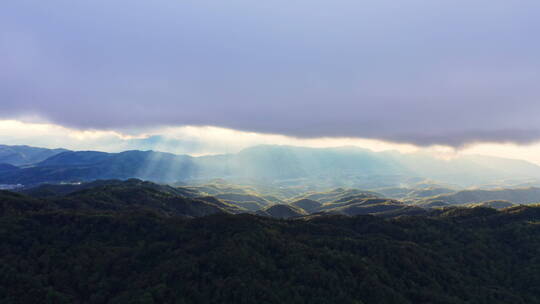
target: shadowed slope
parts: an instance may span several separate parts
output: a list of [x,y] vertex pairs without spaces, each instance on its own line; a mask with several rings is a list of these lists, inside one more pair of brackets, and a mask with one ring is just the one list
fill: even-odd
[[290,205],[281,204],[277,204],[266,208],[262,210],[263,212],[262,214],[277,218],[281,218],[285,219],[289,218],[293,218],[307,215],[308,213],[301,209]]
[[[405,304],[428,303],[454,304],[477,303],[503,304],[510,303],[537,303],[540,298],[538,249],[540,244],[540,208],[519,206],[499,212],[486,208],[453,208],[438,211],[429,217],[409,217],[386,220],[370,216],[315,216],[285,221],[248,215],[217,214],[188,220],[138,212],[88,213],[84,209],[36,211],[32,208],[15,214],[0,215],[0,238],[2,242],[0,253],[0,299],[7,303],[46,303],[45,298],[54,303],[153,303],[289,303],[293,299],[300,303],[328,304],[339,303],[401,303]],[[16,199],[21,199],[21,195],[12,195]]]
[[147,211],[166,216],[180,216],[195,217],[218,213],[238,213],[243,211],[236,207],[217,200],[201,199],[183,196],[182,192],[172,187],[132,179],[127,181],[113,181],[71,192],[65,195],[58,195],[35,198],[6,191],[2,201],[5,211],[20,209],[27,205],[36,206],[45,211],[50,210],[67,210],[93,212],[118,212]]

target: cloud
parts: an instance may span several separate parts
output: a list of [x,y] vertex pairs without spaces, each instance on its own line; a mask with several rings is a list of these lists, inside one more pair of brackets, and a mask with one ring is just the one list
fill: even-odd
[[124,132],[138,128],[144,129],[171,126],[213,126],[244,131],[308,138],[333,137],[356,137],[425,145],[435,144],[461,146],[476,142],[500,142],[530,143],[540,140],[540,123],[537,117],[540,112],[540,41],[533,38],[540,29],[540,1],[525,0],[518,3],[500,0],[448,1],[366,1],[278,0],[267,3],[239,0],[219,2],[206,0],[192,1],[161,0],[151,1],[115,1],[21,0],[3,3],[0,18],[0,119],[12,119],[32,115],[69,128]]
[[112,152],[118,152],[128,150],[152,150],[179,154],[200,155],[235,153],[245,148],[264,144],[287,145],[319,148],[349,146],[355,146],[377,151],[394,150],[404,152],[415,152],[418,148],[412,145],[398,144],[375,140],[352,138],[322,138],[304,139],[272,134],[264,134],[213,127],[196,127],[192,126],[178,127],[152,128],[145,130],[131,129],[127,134],[114,131],[88,130],[83,131],[47,123],[31,123],[14,120],[0,120],[0,143],[11,145],[28,145],[51,148],[65,148],[75,150],[94,150]]
[[48,123],[31,123],[14,120],[0,120],[0,143],[11,145],[27,145],[51,148],[67,148],[73,150],[94,150],[110,152],[119,152],[129,150],[150,150],[197,156],[215,154],[235,153],[252,146],[269,144],[274,145],[285,145],[318,148],[328,148],[348,146],[358,147],[378,152],[391,150],[403,153],[420,153],[443,159],[452,159],[456,157],[467,155],[482,155],[524,160],[540,164],[540,143],[525,146],[507,143],[477,143],[458,149],[447,146],[431,146],[423,148],[407,144],[401,144],[370,139],[350,138],[317,138],[305,139],[273,134],[265,134],[213,127],[199,127],[189,126],[183,127],[151,128],[146,130],[132,129],[125,133],[112,131],[86,130],[82,131]]

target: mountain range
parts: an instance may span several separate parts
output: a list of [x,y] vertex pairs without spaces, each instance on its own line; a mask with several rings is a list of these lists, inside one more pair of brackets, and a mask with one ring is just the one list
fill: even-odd
[[[373,188],[396,187],[413,184],[426,180],[432,180],[439,183],[459,187],[489,184],[513,186],[529,183],[537,184],[540,179],[540,166],[524,161],[489,157],[463,156],[448,160],[436,158],[422,153],[405,154],[392,151],[378,152],[352,147],[332,148],[314,148],[264,145],[244,149],[238,153],[195,157],[161,152],[132,150],[118,153],[110,153],[94,151],[68,151],[60,149],[50,150],[20,146],[12,147],[17,154],[0,158],[0,184],[14,184],[33,185],[43,183],[79,182],[100,179],[120,179],[137,178],[165,183],[184,182],[191,183],[216,179],[224,179],[239,183],[271,183],[275,185],[312,185],[320,189],[343,186],[358,188]],[[3,146],[4,151],[8,151],[9,146]]]
[[0,164],[9,164],[17,166],[22,166],[34,164],[42,161],[50,157],[63,152],[69,151],[65,149],[52,149],[33,147],[22,145],[4,145],[0,144]]
[[198,217],[216,213],[238,214],[247,213],[270,217],[285,218],[294,218],[326,214],[335,214],[351,216],[362,215],[374,215],[384,217],[394,217],[406,215],[426,215],[437,209],[457,206],[464,207],[484,207],[501,209],[520,204],[532,204],[540,202],[540,188],[501,189],[491,190],[463,190],[447,194],[413,199],[409,197],[399,199],[387,198],[381,193],[356,189],[338,188],[326,191],[280,192],[281,188],[271,189],[229,184],[222,182],[192,186],[173,186],[134,179],[126,180],[101,180],[72,184],[44,184],[34,187],[25,187],[14,190],[19,194],[10,194],[2,197],[4,209],[9,211],[10,199],[16,198],[15,206],[21,201],[26,201],[21,206],[32,205],[44,210],[81,210],[97,212],[114,211],[144,210],[166,216]]

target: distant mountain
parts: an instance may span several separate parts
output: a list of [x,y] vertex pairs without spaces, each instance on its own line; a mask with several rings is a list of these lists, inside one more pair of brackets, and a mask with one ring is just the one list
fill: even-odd
[[19,170],[19,168],[13,165],[5,163],[0,163],[0,174],[2,173],[6,173],[13,172]]
[[511,202],[502,200],[497,200],[499,201],[490,201],[473,204],[470,205],[470,207],[482,207],[498,209],[502,209],[511,207],[515,206],[515,204]]
[[424,209],[418,207],[412,206],[408,206],[403,204],[389,203],[379,203],[371,205],[354,204],[338,208],[328,210],[325,212],[332,213],[339,213],[344,214],[349,216],[362,215],[373,215],[385,217],[393,217],[405,215],[426,215],[428,212]]
[[451,206],[450,204],[440,200],[434,200],[432,201],[422,201],[420,202],[415,205],[423,208],[439,208]]
[[[42,167],[67,166],[65,167],[74,166],[86,166],[99,164],[103,162],[111,159],[114,155],[110,153],[93,151],[68,151],[66,152],[59,153],[36,164],[36,166]],[[126,153],[130,153],[129,151]]]
[[301,209],[290,205],[280,204],[276,204],[263,209],[261,212],[257,214],[265,215],[276,218],[280,218],[284,219],[300,217],[303,216],[308,215],[308,213]]
[[436,158],[426,153],[420,153],[402,154],[395,152],[391,154],[391,158],[400,163],[406,168],[414,173],[415,176],[419,176],[442,183],[453,184],[463,186],[471,186],[492,183],[500,185],[500,183],[507,179],[526,180],[532,178],[538,181],[540,177],[540,166],[534,164],[526,161],[485,156],[460,156],[448,160]]
[[431,188],[417,189],[413,190],[408,193],[407,192],[407,197],[417,198],[421,198],[434,196],[442,194],[444,194],[453,193],[457,191],[454,189],[438,187],[429,187]]
[[[137,178],[167,183],[221,180],[254,185],[258,187],[270,185],[276,189],[299,187],[310,187],[317,190],[339,187],[360,188],[384,188],[412,185],[427,179],[438,181],[444,184],[453,184],[465,186],[498,183],[505,180],[523,181],[540,180],[540,167],[525,161],[467,156],[449,160],[438,159],[423,153],[409,154],[402,154],[395,152],[377,152],[352,147],[320,149],[283,146],[256,146],[234,154],[195,157],[150,151],[127,151],[119,153],[110,153],[91,151],[63,151],[26,167],[8,172],[0,172],[0,184],[31,184],[88,181],[99,179],[120,179]],[[446,188],[433,189],[431,194],[447,192]],[[418,193],[414,195],[425,196],[429,193]]]
[[55,155],[30,167],[12,173],[0,174],[0,183],[11,184],[32,184],[89,181],[100,179],[122,179],[137,178],[162,182],[171,182],[193,177],[196,169],[191,156],[149,151],[129,151],[118,153],[111,153],[88,151],[71,152],[71,151]]
[[437,195],[418,202],[421,204],[426,204],[432,202],[440,202],[452,205],[456,205],[476,203],[480,203],[488,201],[500,201],[502,200],[517,204],[527,204],[540,202],[540,188],[534,187],[527,187],[529,188],[509,189],[483,190],[467,190],[459,191],[454,193]]
[[215,197],[225,201],[244,202],[254,202],[259,204],[263,206],[266,206],[270,204],[268,201],[261,197],[256,195],[251,194],[233,193],[221,193],[223,194],[218,194],[214,195]]
[[65,149],[53,149],[39,148],[21,145],[17,146],[0,145],[0,163],[4,163],[13,165],[17,166],[21,166],[33,164],[40,162],[50,157],[60,153],[69,151]]
[[[462,156],[447,160],[434,157],[426,153],[373,152],[369,150],[353,147],[331,148],[313,148],[263,145],[246,149],[236,154],[214,157],[205,157],[206,160],[213,158],[212,165],[207,167],[211,170],[200,169],[204,173],[231,177],[287,181],[291,183],[303,184],[315,181],[328,187],[337,187],[341,186],[369,188],[413,184],[425,179],[431,179],[444,184],[477,185],[509,179],[540,179],[540,166],[525,161],[483,156]],[[197,159],[198,163],[203,159]]]
[[262,183],[273,182],[280,182],[286,185],[300,185],[311,184],[324,185],[324,187],[353,186],[362,185],[366,187],[387,183],[391,184],[397,181],[401,182],[414,175],[399,163],[382,154],[359,148],[342,148],[320,149],[285,146],[262,145],[245,149],[235,154],[202,157],[195,159],[199,169],[199,177],[204,178],[225,178],[243,181],[258,181]]
[[346,189],[341,187],[329,191],[321,192],[316,192],[308,193],[296,198],[297,200],[302,199],[306,199],[321,202],[319,203],[342,202],[349,201],[356,198],[369,198],[382,197],[379,193],[369,191],[365,191],[356,189]]
[[304,210],[309,213],[315,212],[323,205],[319,202],[314,200],[308,199],[301,199],[293,202],[290,205]]
[[317,208],[312,210],[311,213],[315,213],[320,212],[334,214],[341,214],[350,216],[363,215],[374,215],[386,217],[393,217],[403,215],[422,215],[427,213],[426,210],[416,206],[411,206],[397,200],[374,197],[351,196],[339,199],[335,201],[323,204]]

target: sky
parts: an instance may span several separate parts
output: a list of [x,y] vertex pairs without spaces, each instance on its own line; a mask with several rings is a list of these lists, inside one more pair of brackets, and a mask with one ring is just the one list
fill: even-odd
[[540,119],[540,39],[540,1],[479,0],[331,1],[315,0],[275,1],[147,0],[84,1],[62,0],[5,0],[0,5],[0,142],[96,150],[151,149],[194,154],[234,152],[243,147],[263,143],[317,146],[357,145],[377,150],[393,149],[407,152],[420,149],[448,153],[478,153],[525,159],[540,163]]

